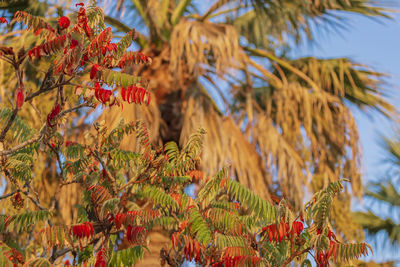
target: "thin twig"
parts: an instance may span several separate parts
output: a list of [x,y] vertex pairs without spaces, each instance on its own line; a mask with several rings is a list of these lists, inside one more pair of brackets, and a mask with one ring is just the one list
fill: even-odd
[[291,254],[291,256],[281,264],[281,267],[285,267],[286,266],[293,261],[294,258],[308,252],[310,252],[308,251],[312,249],[309,247],[307,248],[296,252]]
[[72,251],[72,248],[63,248],[65,249],[53,251],[53,253],[51,257],[49,259],[50,263],[52,263],[53,264],[57,259],[58,258]]
[[61,160],[57,150],[54,148],[49,144],[47,144],[50,149],[55,153],[56,157],[56,159],[58,163],[60,169],[60,173],[61,177],[64,177],[64,174]]
[[41,89],[29,95],[25,98],[25,102],[27,102],[31,100],[33,98],[43,93],[47,92],[64,85],[69,85],[69,82],[74,78],[71,78],[66,81],[62,83],[54,85],[54,86],[49,87]]
[[22,149],[27,146],[38,141],[39,140],[43,137],[42,134],[40,134],[36,136],[10,149],[6,150],[4,150],[0,151],[0,156],[8,155],[13,153],[21,149]]
[[22,192],[25,196],[31,200],[34,205],[35,203],[35,207],[36,206],[41,210],[48,210],[45,207],[40,204],[40,202],[30,195],[29,192],[23,191],[25,192]]
[[3,142],[6,136],[6,135],[10,128],[12,124],[16,117],[18,110],[19,109],[15,108],[5,127],[2,131],[0,135],[0,142]]
[[116,180],[115,177],[113,177],[109,170],[107,166],[104,162],[100,155],[100,153],[96,150],[95,149],[93,154],[98,161],[99,161],[103,168],[106,172],[107,176],[111,179],[111,183],[112,189],[115,195],[116,194],[117,194]]

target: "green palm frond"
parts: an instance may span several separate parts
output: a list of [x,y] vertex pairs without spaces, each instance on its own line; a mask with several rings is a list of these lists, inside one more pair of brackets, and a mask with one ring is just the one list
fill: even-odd
[[356,212],[355,217],[358,223],[360,223],[367,232],[372,235],[376,235],[381,232],[387,233],[386,234],[392,244],[400,244],[400,225],[395,223],[391,218],[384,219],[370,211],[368,212]]
[[387,9],[375,5],[374,2],[368,0],[346,1],[330,0],[326,1],[298,0],[251,0],[245,1],[247,6],[251,8],[238,16],[231,16],[228,22],[236,26],[240,33],[247,37],[248,42],[265,48],[276,40],[281,43],[287,42],[287,37],[292,37],[296,40],[299,41],[304,33],[309,39],[313,39],[314,32],[313,28],[316,24],[320,25],[322,21],[327,25],[335,27],[344,25],[342,21],[344,12],[350,12],[372,17],[388,17]]
[[399,139],[395,138],[392,139],[388,138],[383,138],[384,140],[384,146],[389,153],[389,154],[387,157],[390,162],[396,167],[400,166],[400,143]]
[[391,181],[387,181],[389,182],[372,183],[369,187],[368,186],[369,190],[367,190],[365,194],[367,197],[374,198],[372,199],[383,203],[387,203],[385,204],[389,205],[394,208],[396,207],[400,207],[400,195],[397,188],[394,185]]

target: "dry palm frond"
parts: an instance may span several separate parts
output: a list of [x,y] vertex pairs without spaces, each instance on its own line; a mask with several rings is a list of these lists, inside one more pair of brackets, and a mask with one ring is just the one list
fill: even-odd
[[243,134],[237,123],[231,117],[225,117],[218,113],[212,101],[204,91],[202,92],[200,87],[195,88],[191,88],[189,98],[185,106],[182,131],[180,139],[181,144],[185,143],[191,134],[201,125],[207,132],[204,138],[202,154],[202,167],[204,171],[211,174],[216,172],[224,166],[229,164],[232,170],[231,174],[244,185],[253,190],[261,196],[267,199],[270,197],[268,185],[270,185],[271,181],[268,174],[263,166],[263,163],[255,147]]
[[272,120],[263,114],[258,114],[257,123],[252,129],[253,135],[252,134],[253,141],[259,148],[267,169],[274,174],[280,184],[283,195],[297,205],[302,202],[304,195],[304,187],[308,182],[306,173],[309,173],[305,160],[302,156],[285,138],[285,136],[278,132],[279,130]]
[[171,59],[170,70],[178,78],[183,70],[183,64],[187,67],[189,73],[196,75],[200,74],[201,70],[204,66],[214,65],[218,73],[222,75],[227,69],[236,65],[239,60],[239,37],[235,29],[231,25],[218,24],[207,22],[203,23],[189,20],[182,20],[173,30],[170,43],[171,47]]
[[[354,63],[346,58],[324,59],[319,59],[312,57],[307,57],[290,61],[290,64],[300,70],[318,84],[324,90],[343,99],[345,98],[360,108],[373,108],[389,117],[391,116],[395,109],[392,105],[385,100],[383,95],[384,91],[379,86],[383,83],[379,80],[384,74],[372,71],[366,66]],[[292,80],[297,80],[293,73],[285,71],[285,75]]]
[[[377,92],[378,82],[372,78],[378,75],[373,72],[355,68],[351,62],[344,60],[320,60],[309,58],[293,62],[277,58],[269,53],[253,50],[249,50],[259,56],[266,57],[277,64],[272,73],[267,72],[267,81],[272,80],[268,85],[254,90],[254,103],[259,114],[258,122],[265,116],[273,120],[271,124],[294,151],[298,153],[305,163],[295,176],[299,181],[303,181],[306,173],[310,172],[316,175],[327,175],[326,183],[344,177],[352,180],[352,189],[354,194],[361,196],[361,179],[359,171],[360,156],[358,138],[358,131],[353,117],[344,100],[348,99],[360,107],[368,106],[390,114],[393,109]],[[288,175],[285,171],[288,167],[284,161],[279,162],[279,154],[264,139],[268,140],[268,135],[263,134],[266,130],[258,123],[250,130],[255,134],[253,138],[264,153],[264,158],[268,158],[268,153],[275,151],[271,156],[276,160],[274,177],[278,178],[283,191],[291,185],[286,180]],[[252,64],[262,73],[263,66]],[[297,200],[299,196],[288,194]],[[277,82],[277,77],[281,78],[282,82]],[[258,132],[262,138],[256,139]],[[242,111],[244,115],[250,118],[250,116]],[[300,184],[308,184],[306,180]],[[309,188],[314,191],[319,188]]]
[[[348,109],[337,96],[328,93],[322,90],[312,90],[295,82],[288,83],[283,88],[272,90],[272,94],[265,100],[266,112],[259,110],[257,122],[252,128],[253,138],[267,162],[273,161],[270,167],[275,166],[276,174],[285,196],[289,197],[297,203],[303,197],[299,195],[304,184],[308,184],[306,173],[312,172],[316,174],[321,173],[328,173],[328,182],[333,181],[345,175],[352,180],[353,192],[358,195],[362,194],[360,176],[358,172],[359,162],[358,132],[353,118]],[[298,191],[292,191],[294,183]],[[346,169],[346,173],[340,170]]]
[[149,0],[146,7],[148,15],[148,18],[155,24],[158,31],[164,27],[170,27],[169,21],[168,18],[168,11],[172,2],[168,1],[150,0]]

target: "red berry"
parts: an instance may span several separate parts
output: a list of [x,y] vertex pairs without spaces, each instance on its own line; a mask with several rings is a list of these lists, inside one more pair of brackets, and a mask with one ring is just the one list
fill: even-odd
[[70,21],[68,17],[62,16],[64,17],[59,18],[58,25],[59,25],[61,29],[65,29],[69,27],[70,25]]

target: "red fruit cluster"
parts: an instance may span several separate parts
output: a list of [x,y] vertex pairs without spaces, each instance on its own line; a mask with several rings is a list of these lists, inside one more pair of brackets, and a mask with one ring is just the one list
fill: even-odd
[[128,241],[133,244],[143,244],[147,236],[147,231],[144,227],[138,226],[134,226],[128,225],[127,228],[127,236],[126,236]]
[[94,230],[92,224],[89,222],[85,222],[85,223],[73,226],[72,227],[70,231],[70,234],[79,239],[84,238],[88,238],[94,235]]
[[94,88],[95,90],[95,96],[98,101],[104,104],[105,104],[109,101],[113,91],[102,88],[101,87],[99,83],[96,83]]
[[0,17],[0,24],[4,24],[4,23],[8,25],[8,22],[4,17]]
[[97,253],[96,264],[95,262],[95,267],[107,267],[107,253],[105,248],[104,247],[100,249],[101,250]]
[[51,111],[48,115],[47,118],[47,123],[49,127],[53,127],[57,124],[52,124],[52,122],[60,112],[61,110],[61,108],[59,104],[56,104],[56,105]]
[[127,101],[129,103],[138,103],[140,104],[144,102],[146,94],[147,96],[147,105],[149,105],[151,98],[150,93],[145,89],[141,87],[133,86],[131,86],[127,88],[121,88],[121,96],[123,100],[123,101]]
[[58,25],[59,25],[61,29],[65,29],[69,27],[70,25],[70,19],[68,17],[62,16],[64,17],[60,17],[58,21]]
[[275,242],[281,242],[284,237],[295,234],[298,235],[303,231],[304,227],[302,222],[295,221],[292,225],[292,229],[290,230],[289,224],[285,222],[281,222],[279,225],[273,224],[263,228],[261,234],[262,235],[263,235],[267,234],[270,242],[274,241]]
[[65,260],[64,265],[66,267],[67,267],[71,266],[70,262],[67,258],[67,260]]
[[15,100],[17,109],[20,109],[22,106],[24,102],[24,94],[21,88],[18,88],[15,93]]

